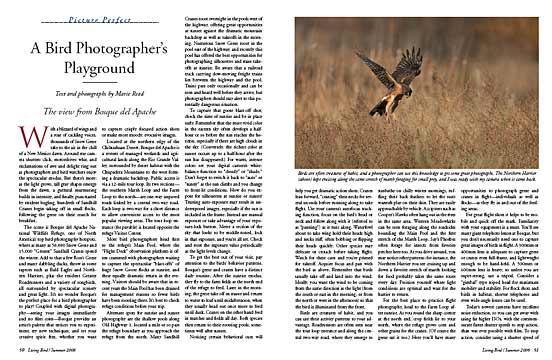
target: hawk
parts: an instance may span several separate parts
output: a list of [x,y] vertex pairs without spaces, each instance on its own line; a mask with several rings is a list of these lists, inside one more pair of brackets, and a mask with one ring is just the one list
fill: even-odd
[[407,48],[401,59],[393,73],[391,74],[383,67],[357,51],[356,54],[372,71],[381,82],[387,87],[389,91],[369,113],[372,116],[378,114],[381,116],[385,114],[387,120],[395,110],[400,101],[405,95],[409,97],[413,94],[410,85],[414,78],[420,74],[423,57],[419,48],[416,54],[413,46],[411,54]]

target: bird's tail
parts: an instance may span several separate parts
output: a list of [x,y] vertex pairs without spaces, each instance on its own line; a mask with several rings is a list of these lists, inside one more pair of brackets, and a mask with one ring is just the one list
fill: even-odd
[[387,100],[381,100],[369,113],[369,115],[372,116],[376,114],[378,114],[381,116],[383,116],[385,112],[385,109],[387,104]]

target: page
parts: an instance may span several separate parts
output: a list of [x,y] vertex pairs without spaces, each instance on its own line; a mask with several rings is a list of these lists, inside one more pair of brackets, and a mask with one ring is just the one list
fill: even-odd
[[213,359],[403,357],[428,358],[548,358],[548,242],[548,160],[546,91],[549,28],[546,7],[533,1],[520,12],[519,4],[509,1],[499,7],[479,3],[460,12],[454,4],[397,2],[393,4],[341,3],[264,3],[258,2],[158,3],[102,2],[87,5],[63,2],[2,5],[7,18],[2,24],[5,42],[2,51],[5,79],[1,87],[4,108],[2,212],[6,244],[2,253],[2,358],[147,358],[165,356]]

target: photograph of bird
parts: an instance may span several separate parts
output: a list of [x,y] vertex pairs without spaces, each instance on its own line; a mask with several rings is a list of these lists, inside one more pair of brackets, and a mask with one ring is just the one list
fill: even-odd
[[356,55],[368,66],[380,81],[386,86],[389,91],[374,107],[369,113],[371,116],[378,114],[381,116],[385,115],[387,120],[393,114],[403,96],[411,97],[412,93],[411,83],[416,76],[420,75],[423,57],[419,48],[416,54],[414,46],[411,53],[408,49],[402,55],[401,59],[393,73],[391,74],[382,66],[376,63],[360,52],[356,51]]

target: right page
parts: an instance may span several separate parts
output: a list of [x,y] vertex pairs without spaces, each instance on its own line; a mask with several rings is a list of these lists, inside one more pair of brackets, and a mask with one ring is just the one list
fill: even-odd
[[294,320],[296,340],[364,340],[387,346],[400,343],[400,349],[430,348],[430,354],[445,344],[472,353],[540,353],[543,322],[543,230],[546,220],[542,193],[543,175],[539,168],[539,17],[468,17],[296,17],[295,22],[295,168]]

